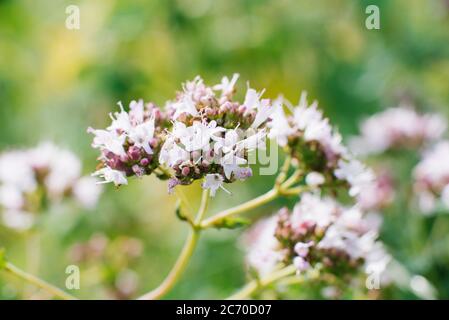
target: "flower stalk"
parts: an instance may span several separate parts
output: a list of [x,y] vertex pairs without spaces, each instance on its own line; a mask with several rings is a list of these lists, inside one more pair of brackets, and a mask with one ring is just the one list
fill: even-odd
[[289,266],[274,272],[263,278],[254,280],[245,285],[242,289],[226,299],[229,300],[241,300],[246,299],[250,297],[259,290],[281,279],[293,275],[298,271],[294,265],[289,265]]
[[[223,211],[205,220],[203,220],[208,208],[210,191],[207,189],[203,190],[201,204],[193,224],[191,224],[191,230],[189,235],[178,259],[169,274],[157,288],[137,299],[140,300],[154,300],[162,298],[165,294],[169,292],[180,278],[188,263],[198,242],[200,234],[202,230],[214,227],[220,224],[223,220],[235,215],[241,213],[254,209],[272,201],[286,192],[289,193],[285,188],[284,183],[290,164],[290,157],[287,157],[273,188],[264,194],[256,198],[237,206]],[[295,183],[299,180],[300,176],[297,172],[287,180],[289,186]]]
[[53,296],[63,300],[77,300],[77,298],[56,287],[41,279],[33,275],[22,270],[11,263],[6,261],[3,267],[4,270],[28,282],[29,283],[46,291],[53,295]]

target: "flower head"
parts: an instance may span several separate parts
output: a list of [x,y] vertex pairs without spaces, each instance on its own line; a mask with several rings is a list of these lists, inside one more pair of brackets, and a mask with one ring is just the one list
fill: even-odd
[[12,228],[22,230],[30,228],[33,224],[37,214],[43,209],[44,204],[48,206],[67,198],[74,198],[82,207],[93,208],[96,204],[102,190],[91,177],[81,177],[81,162],[73,153],[49,142],[45,142],[33,148],[14,150],[0,154],[0,210],[4,224]]
[[418,114],[412,107],[405,105],[400,105],[399,107],[391,108],[370,117],[363,121],[360,127],[361,135],[353,139],[351,143],[351,149],[360,154],[378,154],[391,149],[406,148],[416,148],[436,140],[442,136],[447,126],[446,122],[440,115],[434,114]]
[[[317,268],[324,273],[329,273],[339,276],[359,270],[363,272],[371,263],[378,261],[380,244],[377,240],[379,221],[362,212],[358,207],[344,207],[331,198],[322,198],[315,194],[308,193],[303,195],[292,212],[285,208],[280,210],[277,215],[262,222],[256,226],[258,237],[251,236],[254,231],[250,231],[250,237],[248,256],[248,263],[264,274],[271,272],[280,264],[293,264],[299,272],[304,272],[310,269]],[[387,257],[385,251],[380,257]],[[373,261],[374,254],[378,257]]]

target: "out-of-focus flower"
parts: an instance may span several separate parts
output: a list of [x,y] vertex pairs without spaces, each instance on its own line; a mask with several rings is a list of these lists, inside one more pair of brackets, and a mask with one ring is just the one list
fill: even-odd
[[283,104],[291,105],[281,97],[275,100],[271,121],[267,124],[270,128],[268,137],[276,140],[278,144],[286,149],[297,163],[306,173],[306,182],[309,186],[314,187],[325,184],[332,186],[339,182],[343,182],[348,185],[352,196],[356,196],[360,191],[372,178],[372,174],[369,169],[353,158],[342,142],[342,138],[336,129],[332,127],[328,119],[323,116],[316,101],[309,105],[307,101],[307,94],[303,91],[298,105],[290,108],[290,115],[285,112]]
[[248,265],[256,270],[260,276],[265,276],[274,270],[279,263],[283,261],[284,254],[281,249],[280,243],[278,241],[275,237],[275,231],[277,227],[277,217],[273,216],[273,217],[259,221],[246,233],[243,242],[247,250],[246,260]]
[[437,198],[441,197],[442,203],[449,208],[448,203],[449,169],[449,141],[441,141],[433,147],[425,152],[421,160],[414,169],[413,173],[415,181],[414,190],[418,197],[420,208],[425,213],[430,213],[435,207]]
[[307,174],[306,179],[306,184],[309,186],[316,187],[321,185],[325,183],[325,178],[321,173],[315,172],[311,172]]
[[434,141],[440,138],[446,129],[447,125],[445,119],[439,115],[435,114],[419,114],[409,106],[401,106],[388,109],[363,121],[360,127],[361,135],[351,140],[351,150],[359,154],[378,154],[391,149],[404,148],[417,148],[429,142]]
[[357,202],[360,207],[365,210],[374,210],[381,209],[387,206],[393,202],[395,194],[393,179],[391,175],[388,171],[384,170],[380,170],[375,172],[375,179],[369,184],[363,188],[363,192],[360,192],[357,196]]
[[356,196],[360,194],[366,188],[370,187],[375,177],[373,171],[367,167],[359,161],[355,159],[350,159],[349,161],[345,160],[339,160],[337,168],[334,173],[337,178],[348,182],[350,186],[349,193],[352,196]]
[[81,205],[87,208],[93,208],[97,202],[102,189],[97,186],[93,178],[81,177],[81,162],[74,154],[49,142],[45,142],[34,148],[6,152],[0,155],[0,207],[5,225],[16,229],[23,230],[31,227],[35,219],[35,214],[40,212],[45,204],[47,206],[68,197],[72,197]]
[[85,268],[89,269],[86,274],[94,275],[107,283],[106,288],[112,298],[119,299],[130,299],[136,292],[139,285],[139,279],[137,274],[133,271],[130,268],[142,254],[143,250],[143,243],[138,239],[125,236],[121,236],[114,238],[110,238],[105,235],[101,234],[94,234],[89,240],[73,245],[69,251],[69,258],[75,263],[80,264]]
[[314,167],[318,171],[322,171],[327,167],[335,166],[338,160],[347,154],[346,148],[342,145],[341,136],[330,124],[328,119],[323,117],[322,111],[318,110],[318,105],[316,101],[309,106],[307,100],[307,93],[303,91],[298,106],[294,107],[292,111],[292,115],[286,115],[283,108],[283,101],[282,96],[276,100],[275,109],[272,116],[273,119],[269,125],[271,129],[269,137],[277,140],[278,144],[282,146],[288,146],[290,150],[297,159],[313,169]]
[[[247,259],[250,265],[261,273],[266,274],[274,270],[278,264],[294,264],[300,273],[313,268],[319,268],[321,272],[326,272],[339,276],[359,270],[362,271],[374,268],[370,265],[377,263],[376,270],[380,268],[380,260],[385,261],[389,259],[382,246],[377,240],[378,235],[379,221],[362,212],[359,207],[345,207],[328,197],[322,198],[316,194],[306,193],[302,197],[291,213],[285,208],[279,211],[277,215],[256,225],[257,236],[249,237],[249,249]],[[383,264],[384,269],[387,264]]]
[[81,177],[73,186],[72,191],[73,195],[78,202],[84,207],[89,209],[93,209],[96,205],[101,194],[102,189],[98,187],[96,179],[91,177]]

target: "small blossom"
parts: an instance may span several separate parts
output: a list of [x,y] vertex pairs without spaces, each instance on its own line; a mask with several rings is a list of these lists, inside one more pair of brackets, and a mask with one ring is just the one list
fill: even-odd
[[284,102],[282,97],[280,97],[274,101],[273,106],[273,112],[271,116],[271,120],[269,124],[270,130],[268,137],[277,141],[280,146],[285,147],[288,141],[288,137],[294,134],[295,129],[290,126],[289,121],[284,111],[283,106]]
[[184,95],[182,100],[176,103],[172,104],[172,106],[175,110],[173,117],[174,120],[178,119],[180,115],[185,114],[187,114],[193,116],[197,116],[198,112],[194,103],[192,99],[189,95]]
[[222,96],[231,96],[235,91],[235,85],[239,77],[239,73],[234,73],[230,81],[229,78],[225,76],[223,77],[220,84],[213,86],[213,90],[221,90],[222,92]]
[[302,242],[299,242],[295,244],[294,249],[295,253],[299,256],[303,258],[307,257],[307,256],[309,252],[309,248],[314,245],[314,241],[310,241],[306,243]]
[[106,167],[94,172],[92,176],[97,176],[102,178],[105,180],[102,182],[98,182],[101,183],[114,183],[115,186],[126,185],[128,184],[127,178],[123,172]]
[[309,186],[313,187],[317,187],[325,183],[325,178],[321,173],[315,172],[311,172],[307,174],[306,179],[306,184]]
[[297,272],[301,272],[305,271],[310,268],[310,264],[305,259],[300,256],[298,256],[293,259],[293,263],[296,268],[299,271]]
[[203,189],[209,189],[212,197],[215,196],[217,190],[220,188],[228,193],[230,192],[224,188],[223,185],[224,180],[222,176],[218,174],[209,174],[205,176],[205,179],[202,185]]
[[359,161],[354,159],[348,161],[340,160],[338,164],[338,167],[335,171],[335,176],[341,180],[345,180],[349,183],[350,187],[349,193],[351,196],[355,196],[359,194],[365,188],[370,186],[374,179],[374,173]]

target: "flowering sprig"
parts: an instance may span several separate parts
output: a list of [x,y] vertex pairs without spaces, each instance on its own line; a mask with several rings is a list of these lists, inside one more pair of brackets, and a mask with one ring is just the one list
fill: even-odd
[[144,104],[143,100],[131,101],[129,113],[125,111],[121,103],[119,103],[120,111],[110,115],[112,121],[111,125],[104,130],[96,130],[89,127],[88,132],[95,135],[92,147],[100,149],[101,155],[99,159],[101,162],[101,168],[93,175],[103,177],[105,183],[112,182],[117,186],[127,184],[127,177],[134,176],[140,177],[154,173],[160,178],[168,178],[167,174],[159,169],[159,153],[165,134],[165,129],[169,124],[167,117],[158,107],[151,103]]
[[[202,230],[209,228],[233,228],[243,223],[237,215],[263,205],[281,196],[298,195],[308,190],[316,191],[328,187],[334,190],[338,187],[346,188],[351,196],[357,197],[374,179],[374,173],[360,162],[353,158],[342,143],[342,138],[318,109],[316,102],[308,106],[306,94],[302,94],[299,105],[285,112],[284,107],[289,103],[280,98],[273,101],[263,98],[264,91],[258,92],[248,86],[243,103],[234,100],[235,86],[239,76],[235,73],[231,79],[224,77],[219,85],[207,86],[200,77],[185,83],[175,99],[167,102],[163,110],[152,104],[145,105],[141,102],[132,101],[128,112],[120,105],[121,111],[111,116],[112,124],[105,130],[88,129],[95,135],[93,146],[101,150],[100,168],[94,175],[105,177],[105,182],[112,182],[117,185],[127,184],[127,177],[155,174],[160,178],[167,179],[169,192],[179,185],[188,185],[198,180],[202,181],[203,194],[201,205],[195,218],[185,213],[185,200],[181,199],[180,205],[177,209],[177,215],[191,227],[191,232],[178,259],[170,273],[157,288],[142,296],[141,299],[156,299],[168,292],[179,278],[193,252]],[[274,140],[288,153],[272,189],[260,196],[236,207],[225,210],[205,219],[210,194],[214,196],[219,189],[226,191],[225,184],[249,178],[252,174],[250,166],[250,154],[265,147],[267,137]],[[294,257],[290,254],[289,260],[298,262],[299,256]],[[289,176],[291,167],[294,172]]]
[[81,206],[92,209],[96,204],[101,193],[101,188],[97,186],[94,178],[81,176],[81,161],[71,152],[61,148],[49,142],[44,142],[34,148],[14,150],[6,152],[0,155],[0,208],[2,212],[2,219],[4,224],[9,227],[20,230],[28,229],[33,225],[37,215],[47,207],[64,199],[72,198],[78,202]]
[[[249,153],[265,146],[266,127],[271,110],[270,100],[261,98],[262,94],[249,87],[243,104],[233,100],[234,87],[239,75],[234,74],[230,81],[227,77],[223,78],[221,84],[211,87],[206,86],[200,77],[185,83],[182,91],[177,93],[175,101],[167,101],[164,111],[151,103],[144,105],[143,101],[131,101],[129,113],[120,105],[121,111],[111,115],[112,123],[106,130],[95,130],[89,127],[88,132],[95,134],[93,147],[101,150],[101,167],[94,175],[103,177],[106,182],[113,182],[116,186],[127,184],[127,177],[148,175],[154,173],[160,178],[165,179],[169,178],[169,192],[177,185],[187,185],[196,180],[204,179],[203,188],[210,189],[212,197],[219,188],[226,190],[222,184],[246,179],[253,174],[247,163]],[[220,90],[221,94],[215,92]]]
[[261,222],[250,231],[247,237],[248,249],[247,261],[250,266],[256,270],[261,277],[265,276],[275,271],[281,265],[294,265],[298,273],[303,273],[313,269],[318,269],[322,273],[329,273],[343,278],[346,274],[353,274],[359,270],[372,270],[374,263],[378,272],[382,272],[390,258],[383,250],[383,246],[377,240],[379,224],[379,217],[363,213],[359,207],[344,207],[330,197],[321,198],[318,194],[304,193],[292,212],[285,208],[280,210],[275,216]]
[[[307,93],[303,92],[298,105],[291,107],[289,102],[279,97],[274,104],[274,110],[269,123],[270,130],[268,134],[269,138],[275,139],[280,146],[284,147],[287,152],[304,172],[306,176],[306,183],[311,186],[318,187],[327,184],[344,184],[348,187],[350,196],[357,196],[362,188],[367,187],[374,179],[374,173],[360,162],[354,158],[344,145],[340,133],[332,127],[329,121],[318,108],[318,104],[315,100],[310,106],[307,101]],[[284,104],[289,105],[289,114],[285,113]]]

